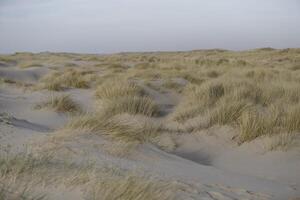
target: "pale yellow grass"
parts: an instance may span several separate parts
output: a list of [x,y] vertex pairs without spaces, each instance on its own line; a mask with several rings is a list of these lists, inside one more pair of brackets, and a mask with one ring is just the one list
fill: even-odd
[[161,128],[161,125],[150,120],[143,121],[136,123],[136,121],[130,119],[130,114],[124,119],[117,116],[111,117],[110,118],[105,115],[99,113],[97,114],[87,114],[79,116],[74,117],[65,127],[62,131],[68,133],[73,131],[71,130],[78,130],[82,132],[86,132],[101,135],[109,139],[126,142],[136,142],[134,141],[143,142],[148,141],[152,138],[158,135]]
[[81,71],[75,70],[71,68],[60,72],[58,71],[52,72],[48,74],[41,79],[39,84],[37,86],[38,89],[46,89],[55,91],[59,91],[64,89],[65,88],[88,88],[89,86],[88,80],[86,80],[86,73]]
[[143,90],[136,84],[135,83],[124,80],[118,80],[114,79],[105,82],[99,86],[96,90],[95,95],[98,99],[105,100],[112,100],[116,98],[127,96],[142,96],[143,94]]
[[44,109],[44,108],[53,110],[57,112],[68,113],[73,113],[80,112],[81,110],[80,105],[73,100],[71,99],[70,95],[61,95],[59,96],[52,96],[48,97],[48,99],[35,105],[35,108],[38,109]]
[[[60,161],[48,156],[38,156],[24,154],[14,156],[10,155],[0,156],[0,198],[4,200],[9,199],[23,199],[38,200],[47,199],[47,196],[52,195],[47,189],[47,187],[62,187],[69,192],[75,188],[80,188],[83,192],[81,198],[93,200],[98,199],[108,200],[115,199],[130,199],[134,200],[147,199],[161,199],[170,200],[174,198],[177,187],[176,185],[166,181],[164,182],[154,178],[140,176],[133,173],[123,171],[117,168],[107,167],[103,166],[100,170],[91,165],[79,164],[71,163],[67,161]],[[44,191],[42,195],[40,191]]]

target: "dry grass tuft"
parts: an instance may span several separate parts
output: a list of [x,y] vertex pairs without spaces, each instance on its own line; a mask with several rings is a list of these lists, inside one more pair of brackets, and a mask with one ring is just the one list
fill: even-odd
[[78,104],[71,99],[69,95],[62,95],[58,96],[53,96],[49,97],[46,101],[39,103],[34,107],[37,109],[42,109],[44,108],[54,110],[55,112],[70,113],[76,113],[81,111],[79,104]]
[[262,112],[257,109],[254,109],[248,110],[241,115],[239,122],[240,133],[239,140],[240,142],[244,142],[247,141],[252,140],[260,136],[261,136],[274,133],[274,131],[278,130],[280,122],[280,113],[273,107],[270,111],[266,112]]
[[156,116],[159,114],[159,110],[157,105],[156,104],[152,99],[148,97],[130,96],[124,96],[126,97],[121,97],[116,99],[113,101],[109,101],[105,103],[104,104],[103,108],[104,114],[105,112],[107,116],[112,116],[118,114],[126,113],[134,115],[139,114],[139,115],[152,116]]
[[224,95],[225,91],[224,86],[221,84],[215,83],[211,83],[203,84],[199,86],[197,85],[191,85],[186,87],[184,92],[182,93],[185,97],[185,99],[178,105],[176,111],[171,115],[174,120],[182,123],[189,119],[197,116],[201,114],[204,114],[207,109],[207,108],[211,107]]
[[95,95],[98,99],[105,100],[112,100],[120,97],[129,96],[141,96],[143,95],[143,91],[140,87],[133,83],[131,82],[125,81],[109,80],[111,81],[107,81],[98,87],[96,91]]
[[40,84],[38,86],[39,89],[46,89],[55,91],[59,91],[64,89],[65,88],[88,88],[89,84],[86,78],[88,74],[85,74],[87,73],[72,69],[68,69],[61,72],[53,72],[49,74],[48,74],[40,80]]
[[299,114],[300,89],[299,85],[300,81],[299,74],[296,73],[292,74],[289,68],[285,69],[264,68],[253,67],[251,70],[247,69],[236,69],[236,67],[227,67],[222,69],[222,76],[217,76],[211,77],[200,84],[191,84],[186,87],[183,92],[183,98],[175,110],[170,116],[171,119],[183,125],[188,121],[195,119],[208,118],[210,122],[208,128],[217,124],[226,125],[230,125],[240,130],[239,141],[240,143],[252,140],[258,137],[266,135],[274,135],[284,133],[299,133],[300,129]]
[[283,123],[288,133],[300,132],[300,104],[298,104],[294,106],[289,106],[287,110],[286,116],[283,121]]
[[211,111],[211,113],[209,113],[209,117],[210,123],[211,126],[216,124],[223,125],[229,124],[238,120],[243,112],[244,111],[248,108],[247,104],[243,102],[231,102],[221,101],[216,104],[216,108]]
[[127,81],[121,81],[117,82],[116,80],[111,80],[113,81],[108,81],[99,86],[96,91],[95,94],[96,97],[102,104],[101,110],[108,116],[112,116],[117,114],[128,113],[133,115],[137,114],[149,116],[154,116],[159,114],[159,110],[157,105],[151,98],[146,96],[142,88],[134,83]]
[[103,167],[101,169],[97,169],[91,165],[81,165],[64,161],[60,161],[48,156],[18,155],[14,156],[10,155],[0,156],[0,181],[5,184],[0,184],[0,195],[1,199],[22,199],[39,200],[46,199],[49,194],[47,193],[41,195],[37,191],[43,188],[40,186],[49,187],[53,186],[57,187],[62,186],[68,192],[77,187],[83,190],[83,197],[90,200],[99,199],[109,200],[112,199],[131,199],[135,200],[144,199],[161,199],[170,200],[174,198],[178,186],[167,181],[164,182],[154,178],[139,176],[129,172],[124,172],[120,169]]
[[263,117],[256,111],[249,111],[244,113],[243,113],[239,121],[240,134],[239,141],[242,142],[243,142],[254,139],[262,135],[263,135],[267,134],[269,130],[267,128]]
[[0,158],[0,199],[21,199],[40,200],[45,199],[45,195],[38,194],[33,190],[36,185],[36,179],[39,179],[41,174],[45,177],[45,174],[43,174],[43,170],[47,169],[49,162],[48,157],[44,157],[36,158],[32,157],[32,155],[25,155],[21,154],[23,155],[18,155],[14,156],[10,155],[1,155]]
[[90,132],[110,138],[116,140],[126,142],[132,142],[136,141],[141,142],[149,141],[149,140],[157,135],[161,129],[161,125],[148,120],[144,121],[137,121],[130,119],[130,115],[125,118],[119,117],[118,115],[110,118],[106,117],[108,116],[101,114],[88,114],[80,116],[75,117],[65,126],[65,130],[81,130],[84,132]]

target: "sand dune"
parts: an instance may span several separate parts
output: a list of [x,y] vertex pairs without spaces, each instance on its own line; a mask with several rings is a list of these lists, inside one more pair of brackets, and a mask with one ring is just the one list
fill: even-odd
[[[30,197],[44,196],[48,199],[204,199],[211,200],[258,199],[295,199],[300,197],[300,172],[299,125],[297,120],[283,111],[292,102],[297,106],[299,100],[296,91],[300,91],[299,49],[284,50],[233,52],[206,51],[102,55],[56,54],[47,53],[27,55],[8,55],[10,61],[0,61],[0,156],[0,197],[7,199],[24,195]],[[244,138],[241,118],[255,107],[266,119],[273,105],[284,118],[275,118],[282,123],[272,124],[278,128],[265,133],[267,126],[262,125],[263,131],[258,129],[249,122],[252,132]],[[243,109],[230,112],[222,107],[233,109],[229,97],[234,96],[230,92],[242,86],[243,98],[248,98]],[[284,90],[286,96],[275,92],[266,97],[266,93],[276,89],[264,85],[270,81],[274,84],[279,79],[280,91]],[[252,81],[264,92],[255,94],[255,104],[249,102],[256,90]],[[34,61],[35,65],[24,69],[18,65],[25,61]],[[213,91],[205,88],[206,83],[211,84],[218,83]],[[233,84],[230,90],[219,85]],[[283,125],[289,118],[292,125]],[[38,164],[33,163],[32,159],[38,159]],[[263,103],[257,100],[264,97]],[[36,67],[36,62],[42,66]]]

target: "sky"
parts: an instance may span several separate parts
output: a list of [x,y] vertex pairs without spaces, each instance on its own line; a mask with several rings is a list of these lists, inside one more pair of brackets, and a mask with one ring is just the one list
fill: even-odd
[[300,47],[300,0],[0,0],[0,53],[10,53],[27,51],[34,52],[50,51],[55,52],[98,53],[107,53],[136,51],[175,51],[218,48],[233,50],[242,50],[265,47],[282,48],[293,48]]

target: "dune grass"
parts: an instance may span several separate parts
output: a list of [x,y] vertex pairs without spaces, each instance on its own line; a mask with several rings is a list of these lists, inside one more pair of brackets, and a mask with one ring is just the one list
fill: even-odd
[[23,69],[27,68],[38,67],[43,67],[43,65],[39,63],[29,62],[22,62],[24,63],[20,63],[18,66]]
[[105,103],[103,107],[103,109],[107,116],[110,116],[118,114],[126,113],[134,115],[141,114],[139,115],[152,116],[156,116],[159,114],[159,110],[157,105],[156,104],[152,99],[148,97],[130,96],[126,96],[113,100],[115,101],[110,101]]
[[143,91],[137,84],[124,80],[118,80],[114,79],[105,82],[99,86],[96,90],[95,95],[98,99],[103,100],[112,100],[120,97],[129,96],[142,96],[144,92]]
[[175,192],[175,188],[172,188],[171,184],[162,181],[158,181],[154,179],[139,178],[134,176],[126,176],[121,179],[119,178],[111,178],[97,184],[93,187],[92,194],[88,199],[93,200],[101,199],[108,200],[114,199],[147,200],[170,200],[175,198],[175,194],[171,192]]
[[[287,132],[295,134],[300,132],[299,126],[300,76],[296,69],[289,67],[296,65],[289,59],[275,59],[280,61],[281,65],[269,59],[279,57],[285,53],[273,50],[271,51],[249,52],[241,59],[231,60],[216,62],[207,60],[202,62],[198,61],[196,64],[201,66],[195,74],[191,66],[185,74],[186,79],[191,83],[183,89],[183,98],[172,113],[169,116],[172,120],[183,125],[190,120],[199,118],[207,118],[209,122],[208,127],[216,125],[231,125],[239,130],[239,143],[250,141],[258,137],[265,136],[279,135]],[[203,81],[189,81],[188,75],[194,76],[199,73],[198,79]],[[267,64],[262,64],[263,54],[269,55],[265,58],[270,62]],[[210,66],[209,71],[205,66]],[[265,66],[261,67],[258,63]],[[220,66],[224,67],[219,70]],[[243,60],[244,62],[238,61]]]
[[112,116],[118,114],[126,113],[131,114],[137,114],[149,116],[154,116],[159,114],[159,109],[155,102],[149,97],[145,93],[143,89],[136,84],[132,82],[126,81],[121,81],[111,80],[104,83],[97,88],[95,94],[96,97],[102,104],[101,110],[108,116]]
[[220,101],[216,104],[216,108],[211,111],[209,111],[209,119],[210,121],[209,122],[211,126],[215,124],[224,125],[229,124],[238,120],[243,112],[243,111],[247,109],[247,104],[243,102],[232,102]]
[[[36,156],[29,154],[20,154],[16,155],[6,155],[0,157],[0,198],[4,200],[9,199],[20,199],[37,200],[48,199],[51,195],[46,188],[53,186],[65,188],[68,192],[77,187],[83,189],[83,195],[81,198],[92,200],[101,199],[105,200],[118,199],[127,199],[138,200],[147,199],[151,200],[158,199],[169,200],[173,199],[179,186],[170,182],[157,179],[150,176],[141,176],[137,174],[122,170],[116,167],[112,168],[112,166],[108,167],[96,168],[92,165],[74,163],[66,161],[59,161],[50,156]],[[40,191],[45,191],[42,195]]]
[[77,103],[71,99],[70,95],[61,95],[59,96],[50,96],[46,101],[36,104],[35,107],[37,109],[50,109],[56,111],[54,112],[69,113],[77,113],[81,111],[81,109],[78,103]]
[[89,86],[88,80],[86,80],[86,73],[81,71],[75,70],[71,68],[60,72],[56,71],[48,74],[42,78],[41,77],[40,83],[38,86],[39,89],[44,89],[56,91],[60,91],[64,89],[65,88],[88,88]]
[[118,115],[111,117],[106,116],[102,113],[97,113],[93,114],[86,114],[74,117],[67,123],[62,132],[72,132],[73,129],[78,131],[92,133],[107,137],[108,139],[112,139],[117,141],[130,142],[141,142],[150,141],[150,139],[158,135],[161,128],[161,124],[154,122],[150,120],[142,121],[136,121],[132,119],[133,115],[125,115],[126,117],[122,119],[122,115]]
[[2,155],[0,157],[0,199],[6,200],[7,199],[21,199],[40,200],[45,199],[45,194],[38,194],[37,192],[33,191],[34,183],[33,177],[39,179],[39,175],[41,175],[41,170],[46,168],[44,167],[48,165],[48,158],[45,157],[37,159],[34,158],[29,155]]
[[285,127],[287,131],[287,132],[291,133],[296,132],[300,132],[300,105],[299,103],[296,105],[288,106],[288,107],[285,118],[283,120],[283,124]]
[[271,84],[264,81],[260,82],[255,82],[250,79],[239,80],[232,77],[232,79],[220,79],[213,82],[210,81],[204,84],[199,85],[193,85],[187,88],[184,93],[186,97],[178,106],[172,115],[173,119],[180,123],[184,122],[199,115],[206,116],[210,119],[210,126],[217,125],[232,125],[240,128],[240,141],[245,142],[256,138],[263,135],[273,134],[279,132],[295,132],[299,131],[299,110],[298,106],[299,98],[299,86],[294,85],[297,83],[291,81],[289,85],[287,81],[275,82]]
[[[99,56],[95,55],[51,55],[51,59],[58,59],[65,64],[80,60],[89,63],[98,74],[88,73],[78,67],[56,68],[62,70],[50,73],[41,79],[39,83],[39,88],[58,91],[68,88],[87,88],[96,84],[95,97],[99,106],[99,112],[111,119],[118,115],[126,114],[151,117],[160,117],[160,108],[152,98],[142,89],[145,82],[151,83],[155,80],[155,87],[158,93],[163,95],[162,89],[166,88],[177,91],[179,102],[167,117],[171,123],[176,123],[182,128],[192,121],[196,124],[201,124],[201,127],[193,127],[194,131],[215,126],[231,126],[238,130],[239,134],[237,138],[239,143],[247,142],[263,136],[278,136],[285,133],[299,134],[300,130],[299,112],[300,90],[299,49],[259,49],[240,52],[235,52],[215,49],[183,52],[124,53],[120,54]],[[18,54],[8,57],[14,60],[30,59],[36,62],[42,60],[48,61],[46,56],[41,59],[36,54]],[[90,123],[97,127],[98,117],[91,116],[90,120],[78,122],[82,126]],[[207,123],[203,126],[202,119]],[[188,132],[193,129],[184,129]],[[90,74],[95,76],[92,80]],[[176,80],[182,81],[180,85]],[[100,123],[100,128],[104,125]]]
[[[117,169],[110,169],[105,167],[101,169],[97,169],[90,165],[80,165],[73,163],[59,161],[49,157],[38,157],[31,155],[15,155],[17,156],[0,157],[0,195],[1,199],[19,199],[38,200],[47,199],[49,195],[46,187],[57,186],[61,186],[70,191],[76,187],[79,187],[85,191],[82,198],[93,200],[98,199],[108,200],[115,199],[131,199],[135,200],[146,199],[162,199],[169,200],[173,199],[176,187],[169,182],[164,182],[154,178],[139,176],[129,172],[123,172]],[[45,191],[45,194],[39,194],[39,190]]]
[[239,123],[240,132],[239,141],[242,142],[248,141],[256,138],[260,136],[272,133],[275,125],[275,121],[269,121],[270,118],[265,117],[262,113],[259,113],[259,111],[246,111],[248,112],[244,112],[240,118]]
[[177,82],[173,80],[166,80],[168,81],[164,82],[162,86],[168,89],[174,90],[180,93],[181,93],[184,87],[184,85]]

